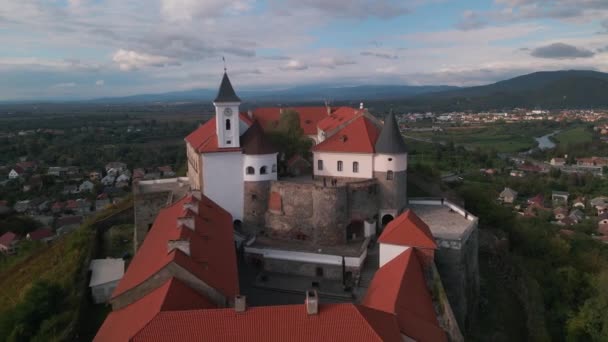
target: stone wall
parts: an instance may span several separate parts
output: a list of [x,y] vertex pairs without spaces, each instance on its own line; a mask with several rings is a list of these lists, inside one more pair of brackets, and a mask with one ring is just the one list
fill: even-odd
[[342,266],[321,264],[305,263],[297,261],[282,260],[265,258],[263,262],[264,266],[263,267],[265,271],[270,272],[300,276],[317,277],[317,268],[321,269],[323,279],[327,279],[342,280]]
[[270,192],[278,192],[281,197],[282,212],[267,211],[265,217],[265,231],[269,237],[280,239],[297,239],[319,245],[337,245],[347,243],[346,228],[351,221],[356,220],[360,221],[373,218],[378,209],[378,198],[377,185],[374,180],[360,181],[334,186],[324,186],[318,183],[297,183],[281,181],[273,182],[270,187]]
[[452,247],[441,247],[437,250],[435,260],[451,305],[455,316],[462,330],[466,330],[477,307],[477,299],[479,295],[478,247],[477,234],[477,226],[474,229],[466,240],[461,243],[458,248]]
[[242,227],[244,232],[253,234],[257,234],[264,227],[265,221],[265,214],[268,209],[268,205],[270,192],[270,181],[260,181],[258,182],[244,182],[244,208],[243,223]]
[[172,191],[163,191],[161,192],[145,193],[135,194],[134,199],[134,221],[135,225],[134,236],[134,252],[136,252],[138,248],[144,240],[160,209],[167,205],[171,200]]
[[393,180],[386,180],[387,174],[386,172],[374,172],[374,177],[378,183],[378,192],[380,209],[393,209],[399,212],[407,206],[407,171],[394,172],[393,176]]

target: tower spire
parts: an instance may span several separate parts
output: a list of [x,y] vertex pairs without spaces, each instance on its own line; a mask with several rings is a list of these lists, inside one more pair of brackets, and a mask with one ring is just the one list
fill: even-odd
[[223,63],[224,69],[224,73],[225,73],[227,72],[226,61],[224,56],[222,56]]

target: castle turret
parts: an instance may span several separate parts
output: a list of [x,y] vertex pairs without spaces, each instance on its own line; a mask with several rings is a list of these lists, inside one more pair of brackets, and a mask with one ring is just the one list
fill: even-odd
[[402,136],[394,115],[392,111],[386,118],[382,129],[375,145],[374,166],[374,177],[378,180],[380,200],[379,211],[379,216],[380,222],[384,225],[397,216],[405,207],[407,203],[407,148]]
[[244,202],[243,228],[252,233],[256,233],[258,228],[263,228],[265,214],[268,209],[268,199],[270,192],[270,182],[277,179],[278,172],[277,167],[277,157],[278,151],[266,137],[258,121],[255,121],[241,137],[241,144],[243,152]]

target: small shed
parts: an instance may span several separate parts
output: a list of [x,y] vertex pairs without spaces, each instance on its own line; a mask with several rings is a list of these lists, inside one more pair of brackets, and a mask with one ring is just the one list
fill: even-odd
[[108,302],[114,290],[123,276],[125,267],[123,259],[105,258],[107,259],[95,259],[91,261],[89,269],[91,272],[91,279],[89,285],[91,289],[92,296],[96,304]]

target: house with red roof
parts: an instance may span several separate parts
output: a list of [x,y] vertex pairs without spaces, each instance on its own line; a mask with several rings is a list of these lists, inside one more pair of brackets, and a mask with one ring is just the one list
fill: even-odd
[[[362,304],[322,304],[316,290],[306,291],[304,304],[273,306],[247,307],[246,298],[240,294],[230,214],[202,194],[192,193],[160,211],[149,233],[114,292],[111,300],[112,310],[95,336],[95,342],[148,341],[319,341],[325,340],[346,341],[447,341],[446,334],[438,322],[430,293],[426,285],[421,262],[413,247],[400,254],[377,271]],[[416,241],[420,237],[414,234],[412,238]],[[406,241],[410,246],[420,244]]]
[[31,232],[26,235],[26,238],[31,241],[37,241],[48,242],[53,240],[55,236],[54,232],[49,228],[39,228],[34,231]]
[[437,245],[428,225],[417,216],[413,211],[408,209],[393,220],[388,223],[378,239],[380,250],[379,262],[381,267],[405,251],[416,247],[424,257],[423,261],[427,264],[433,263],[434,253],[437,248]]
[[19,237],[15,234],[11,232],[7,232],[0,236],[0,253],[6,254],[10,255],[15,253],[17,248],[17,245],[19,241]]
[[18,166],[16,166],[12,168],[8,175],[8,179],[16,179],[23,176],[25,174],[25,170],[22,168]]

